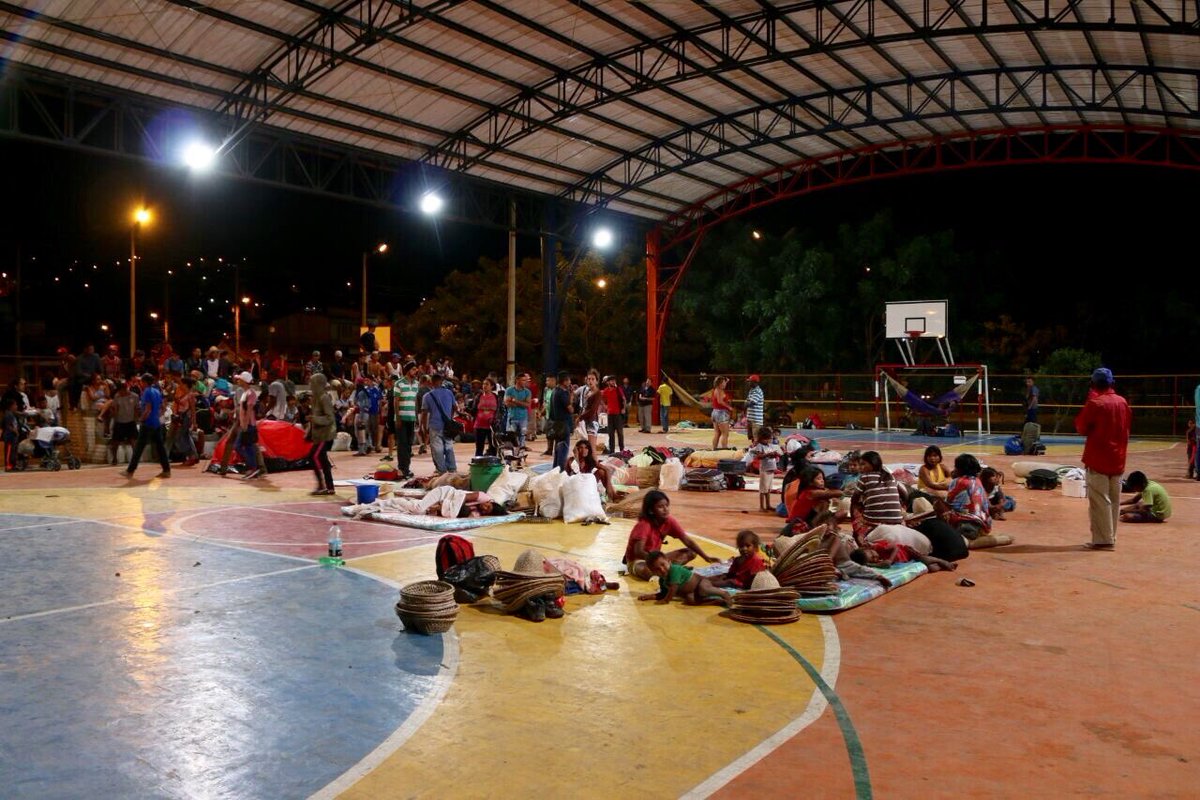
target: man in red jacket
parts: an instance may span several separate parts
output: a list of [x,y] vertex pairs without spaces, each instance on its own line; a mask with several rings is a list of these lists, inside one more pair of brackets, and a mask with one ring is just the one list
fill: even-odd
[[1115,548],[1120,498],[1120,479],[1125,467],[1131,419],[1131,411],[1127,401],[1113,390],[1114,377],[1108,368],[1097,368],[1092,375],[1089,399],[1075,421],[1076,432],[1087,437],[1082,459],[1087,471],[1087,485],[1089,505],[1089,516],[1092,540],[1084,546],[1092,550],[1111,550]]

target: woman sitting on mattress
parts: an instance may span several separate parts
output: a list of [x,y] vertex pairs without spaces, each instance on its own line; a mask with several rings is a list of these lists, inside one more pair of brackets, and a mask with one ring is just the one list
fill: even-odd
[[860,456],[860,475],[851,497],[851,518],[854,535],[861,542],[877,525],[903,525],[905,520],[903,500],[899,483],[883,466],[880,455],[874,451],[866,451]]
[[374,513],[387,513],[438,516],[445,518],[458,518],[492,516],[503,516],[508,513],[502,504],[495,502],[485,492],[460,490],[445,484],[431,490],[421,498],[395,497],[379,500],[372,503],[349,506],[348,511],[352,517],[361,518]]

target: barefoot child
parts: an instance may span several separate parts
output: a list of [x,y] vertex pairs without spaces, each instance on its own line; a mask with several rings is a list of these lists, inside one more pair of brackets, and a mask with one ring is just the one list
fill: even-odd
[[737,535],[736,541],[739,554],[732,562],[726,575],[712,579],[712,584],[717,587],[733,587],[745,590],[750,588],[754,575],[768,568],[760,550],[760,538],[751,530],[741,530]]
[[957,564],[937,557],[923,555],[904,545],[881,541],[854,550],[850,554],[851,560],[862,565],[886,568],[898,563],[917,561],[925,564],[930,572],[957,570]]
[[1141,523],[1148,522],[1163,523],[1171,516],[1172,511],[1170,499],[1165,489],[1159,483],[1149,480],[1143,472],[1135,471],[1127,477],[1126,486],[1129,491],[1136,492],[1135,496],[1121,503],[1120,521],[1130,523]]
[[686,605],[698,605],[716,601],[728,605],[730,597],[729,593],[713,585],[709,579],[695,574],[693,569],[674,562],[666,555],[659,550],[647,554],[646,562],[651,571],[660,578],[660,590],[656,593],[643,594],[638,597],[639,601],[654,600],[661,604],[669,603],[678,594]]
[[1015,500],[1003,492],[1002,485],[1004,481],[1004,473],[989,467],[981,470],[979,478],[988,497],[989,511],[993,520],[1001,520],[1005,518],[1005,512],[1015,509]]
[[818,468],[808,467],[800,475],[796,497],[788,509],[788,521],[802,520],[809,530],[816,526],[823,511],[828,510],[830,500],[839,499],[844,495],[842,490],[826,489],[824,473]]
[[779,460],[783,455],[783,451],[778,445],[773,443],[773,430],[768,426],[763,426],[756,431],[755,438],[755,444],[747,450],[745,457],[746,464],[750,463],[757,457],[759,461],[759,488],[760,510],[767,511],[773,511],[770,499],[774,475]]

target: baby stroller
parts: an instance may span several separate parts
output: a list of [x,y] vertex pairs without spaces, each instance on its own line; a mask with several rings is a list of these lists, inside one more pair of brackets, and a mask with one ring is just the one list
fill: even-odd
[[41,470],[60,471],[64,460],[70,470],[78,470],[81,466],[80,460],[67,449],[65,458],[60,457],[59,448],[70,442],[70,433],[65,428],[53,426],[44,426],[36,429],[18,444],[18,450],[16,460],[16,470],[23,471],[27,469],[31,460],[40,459]]
[[528,453],[528,449],[518,443],[518,437],[516,432],[506,431],[493,431],[492,436],[497,452],[505,464],[513,468],[524,468]]

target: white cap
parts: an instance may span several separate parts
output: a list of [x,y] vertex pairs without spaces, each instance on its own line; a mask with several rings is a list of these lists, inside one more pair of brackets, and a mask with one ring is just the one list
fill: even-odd
[[341,350],[335,350],[334,352],[334,356],[337,357],[341,357],[343,354]]
[[251,373],[247,371],[244,371],[236,376],[236,380],[249,384],[253,382],[253,377]]

